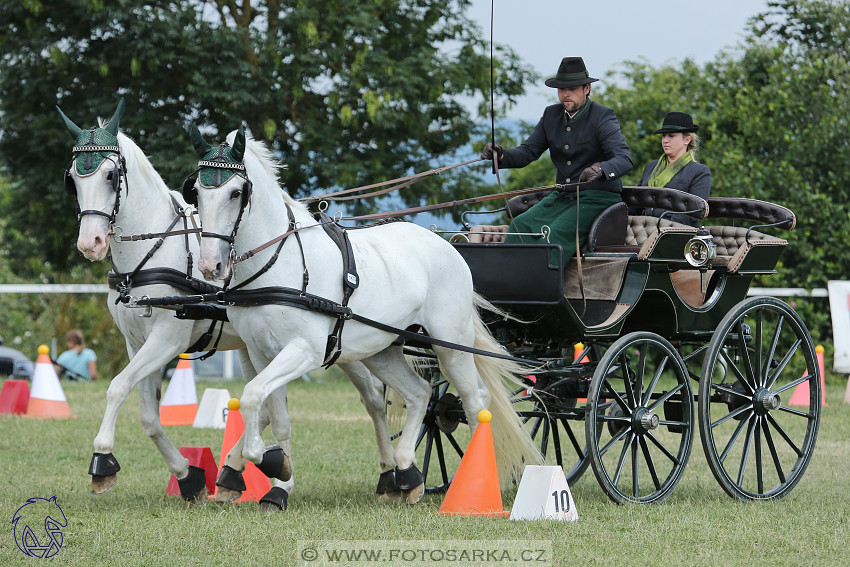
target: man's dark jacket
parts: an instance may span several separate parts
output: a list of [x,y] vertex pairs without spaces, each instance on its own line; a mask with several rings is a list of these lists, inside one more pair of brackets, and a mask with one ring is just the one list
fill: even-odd
[[530,136],[520,146],[504,150],[504,156],[500,163],[501,168],[521,168],[536,160],[548,149],[551,159],[557,170],[556,184],[577,183],[583,170],[595,163],[600,162],[604,175],[604,179],[581,187],[582,190],[605,190],[620,193],[622,189],[621,177],[632,169],[631,153],[619,126],[618,121],[612,109],[588,99],[586,111],[569,122],[561,103],[548,106]]

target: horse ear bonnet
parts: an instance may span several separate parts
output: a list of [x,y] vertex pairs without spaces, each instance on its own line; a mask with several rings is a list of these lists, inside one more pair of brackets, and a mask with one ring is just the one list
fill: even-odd
[[182,194],[186,203],[187,203],[196,207],[198,206],[198,198],[197,189],[195,188],[196,178],[191,176],[187,177],[182,186]]

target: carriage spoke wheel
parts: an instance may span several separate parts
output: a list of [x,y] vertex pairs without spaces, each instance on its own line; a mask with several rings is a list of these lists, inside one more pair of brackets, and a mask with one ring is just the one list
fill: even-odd
[[599,483],[610,499],[619,504],[660,502],[667,498],[680,480],[690,455],[694,425],[694,408],[689,376],[681,357],[667,340],[651,332],[634,332],[622,337],[612,344],[600,361],[590,384],[585,421],[586,437],[591,466]]
[[448,381],[438,377],[432,381],[432,395],[416,444],[417,462],[421,463],[421,470],[425,480],[425,489],[427,494],[439,494],[447,491],[464,451],[471,437],[461,402]]
[[[753,297],[740,302],[722,320],[709,343],[701,374],[698,402],[701,439],[709,466],[718,482],[729,495],[744,501],[781,498],[788,494],[801,478],[813,453],[819,425],[821,406],[820,375],[811,337],[800,317],[785,302],[769,297]],[[797,388],[806,386],[809,391],[798,407],[791,407],[790,402]]]
[[568,485],[573,486],[584,473],[589,465],[585,436],[582,430],[584,426],[580,421],[546,414],[546,409],[537,401],[534,408],[532,416],[522,418],[527,431],[538,446],[544,459],[545,464],[555,464],[561,467],[565,474]]

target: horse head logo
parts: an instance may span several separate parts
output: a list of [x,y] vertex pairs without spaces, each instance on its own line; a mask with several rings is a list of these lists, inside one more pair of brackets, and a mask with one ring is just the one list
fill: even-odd
[[14,538],[18,547],[24,555],[40,558],[47,558],[57,554],[63,543],[63,537],[62,528],[67,527],[67,520],[61,508],[56,501],[57,496],[48,499],[37,497],[31,498],[17,510],[12,520]]

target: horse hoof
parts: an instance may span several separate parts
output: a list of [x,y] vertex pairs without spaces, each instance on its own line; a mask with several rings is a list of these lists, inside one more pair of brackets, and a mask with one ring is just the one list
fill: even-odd
[[189,498],[183,498],[189,507],[202,506],[207,502],[208,498],[208,490],[205,485],[202,490],[195,495]]
[[286,482],[290,480],[292,476],[292,469],[291,462],[288,455],[286,455],[281,447],[277,445],[269,445],[264,452],[262,460],[257,466],[267,477],[280,480]]
[[400,491],[392,491],[394,492],[389,492],[378,494],[378,499],[379,503],[384,504],[396,503],[401,501],[402,495]]
[[242,492],[240,491],[218,486],[215,496],[215,501],[218,502],[228,503],[236,500],[242,496]]
[[283,489],[279,487],[272,487],[261,499],[259,503],[259,508],[261,512],[266,514],[277,513],[287,509],[288,501],[288,493]]
[[117,475],[114,474],[110,475],[92,475],[90,491],[92,494],[101,495],[111,490],[117,482]]
[[408,491],[403,491],[404,501],[408,504],[412,505],[417,503],[421,500],[425,492],[425,488],[424,483]]

